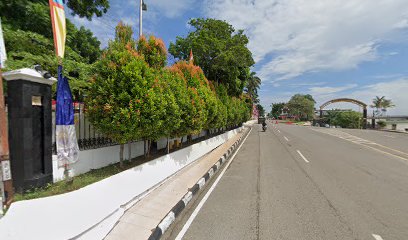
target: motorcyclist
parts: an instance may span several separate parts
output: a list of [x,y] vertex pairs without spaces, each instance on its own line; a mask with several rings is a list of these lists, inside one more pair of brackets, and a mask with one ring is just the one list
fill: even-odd
[[266,128],[267,124],[266,125],[266,120],[262,121],[262,128],[265,132]]

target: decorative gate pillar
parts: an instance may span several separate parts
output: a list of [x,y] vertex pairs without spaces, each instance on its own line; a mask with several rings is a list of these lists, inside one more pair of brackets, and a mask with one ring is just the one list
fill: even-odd
[[51,86],[56,82],[55,78],[45,79],[42,74],[32,69],[26,68],[3,73],[4,80],[7,80],[8,104],[9,141],[11,170],[13,178],[13,182],[16,192],[22,192],[32,188],[44,186],[53,181],[52,164],[52,131]]

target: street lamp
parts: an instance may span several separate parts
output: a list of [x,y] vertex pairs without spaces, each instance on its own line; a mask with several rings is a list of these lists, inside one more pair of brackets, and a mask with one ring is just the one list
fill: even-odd
[[142,13],[143,11],[147,11],[147,6],[144,2],[143,0],[140,0],[140,11],[139,18],[140,16],[139,21],[139,37],[143,36],[142,35]]

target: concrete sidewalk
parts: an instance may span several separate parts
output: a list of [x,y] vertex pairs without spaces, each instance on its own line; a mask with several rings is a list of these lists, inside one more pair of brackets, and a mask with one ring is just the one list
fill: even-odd
[[107,240],[132,239],[136,239],[140,240],[144,239],[148,239],[152,232],[160,222],[174,206],[203,175],[207,172],[234,143],[236,141],[240,138],[244,131],[229,139],[226,143],[225,143],[181,170],[129,209],[125,213],[120,219],[115,226],[105,238]]

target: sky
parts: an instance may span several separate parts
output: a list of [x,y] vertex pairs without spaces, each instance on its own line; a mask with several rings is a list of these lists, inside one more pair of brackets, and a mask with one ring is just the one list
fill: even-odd
[[[388,110],[388,115],[408,115],[408,0],[400,0],[254,0],[145,0],[149,11],[143,12],[143,34],[162,38],[167,46],[179,36],[186,36],[191,29],[188,24],[189,18],[208,17],[224,20],[233,25],[235,29],[242,29],[249,38],[248,46],[256,63],[252,68],[263,81],[259,92],[261,103],[268,111],[272,103],[287,102],[295,93],[310,94],[315,98],[317,108],[325,102],[335,98],[354,98],[370,105],[374,96],[384,96],[397,106]],[[104,47],[114,36],[114,28],[120,20],[132,25],[137,38],[139,30],[139,0],[110,0],[111,6],[107,14],[100,18],[95,18],[91,21],[72,16],[67,16],[78,26],[84,26],[94,32]],[[329,105],[328,108],[343,108],[361,110],[350,103]]]

